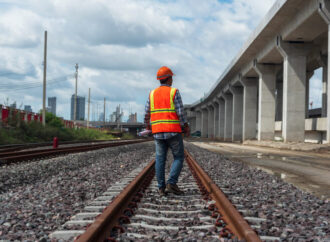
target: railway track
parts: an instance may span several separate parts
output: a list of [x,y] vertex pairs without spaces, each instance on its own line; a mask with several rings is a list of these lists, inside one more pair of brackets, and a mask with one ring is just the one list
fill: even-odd
[[[33,143],[19,144],[1,145],[0,148],[0,154],[5,153],[23,150],[36,148],[43,147],[52,146],[53,144],[53,142],[43,142],[41,143]],[[60,140],[59,145],[72,145],[79,144],[94,143],[109,142],[109,140],[86,140],[84,141],[61,141]],[[127,141],[125,140],[120,140],[123,141]]]
[[0,153],[0,165],[8,164],[21,161],[37,159],[48,157],[52,157],[67,154],[87,151],[99,149],[124,145],[131,144],[139,143],[149,141],[145,139],[138,139],[140,140],[135,140],[116,142],[97,144],[93,144],[78,146],[71,147],[55,148],[38,150],[16,151],[4,152]]
[[84,212],[77,214],[63,226],[63,230],[56,231],[49,236],[54,240],[64,240],[89,241],[146,241],[198,239],[206,241],[217,241],[222,238],[250,241],[273,240],[278,238],[265,237],[259,238],[252,228],[258,226],[262,219],[251,217],[243,218],[244,211],[239,204],[233,205],[191,156],[186,150],[186,161],[180,177],[179,185],[185,193],[179,196],[171,194],[165,197],[159,197],[157,183],[155,177],[154,160],[143,169],[141,167],[133,171],[130,176],[111,187],[102,195],[85,207]]

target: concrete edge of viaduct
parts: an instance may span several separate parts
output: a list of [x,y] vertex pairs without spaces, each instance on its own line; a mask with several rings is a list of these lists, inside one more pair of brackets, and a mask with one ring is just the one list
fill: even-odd
[[[208,137],[226,141],[242,141],[251,139],[268,140],[280,139],[286,142],[302,142],[311,140],[330,143],[330,120],[327,116],[330,111],[330,87],[327,82],[330,77],[329,59],[330,21],[330,0],[278,0],[271,9],[250,37],[239,53],[230,64],[207,95],[201,100],[191,105],[186,105],[185,110],[193,132],[197,130],[201,131],[202,137]],[[308,109],[309,91],[309,84],[314,72],[317,68],[322,68],[322,80],[323,84],[322,97],[322,110],[321,117],[315,118],[310,118]]]

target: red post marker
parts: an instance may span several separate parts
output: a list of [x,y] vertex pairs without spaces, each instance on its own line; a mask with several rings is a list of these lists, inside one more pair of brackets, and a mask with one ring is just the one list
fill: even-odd
[[53,147],[54,149],[58,148],[58,138],[56,137],[54,137],[53,142]]

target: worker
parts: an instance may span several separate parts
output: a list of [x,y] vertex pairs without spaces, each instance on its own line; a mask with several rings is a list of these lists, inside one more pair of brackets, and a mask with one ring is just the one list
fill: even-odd
[[[177,185],[178,179],[183,165],[184,157],[184,149],[182,133],[189,137],[189,127],[184,112],[181,96],[178,89],[172,87],[173,77],[173,73],[170,68],[163,66],[157,71],[157,78],[160,82],[160,86],[150,92],[145,109],[145,124],[147,130],[151,130],[155,141],[156,153],[156,175],[158,183],[158,187],[160,196],[165,196],[169,192],[177,195],[184,194]],[[165,166],[168,148],[170,148],[172,152],[174,160],[171,166],[170,173],[167,181],[165,184]]]

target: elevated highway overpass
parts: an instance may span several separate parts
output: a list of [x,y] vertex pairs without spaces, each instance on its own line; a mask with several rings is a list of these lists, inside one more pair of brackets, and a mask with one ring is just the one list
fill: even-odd
[[[227,141],[242,141],[250,139],[267,140],[272,140],[276,137],[286,142],[302,142],[310,139],[318,141],[330,142],[330,100],[328,80],[330,76],[329,60],[330,8],[330,0],[277,0],[273,6],[249,38],[242,48],[210,90],[202,99],[185,107],[192,131],[200,130],[203,137],[209,137]],[[322,105],[321,118],[309,118],[308,110],[309,90],[310,79],[313,75],[314,71],[321,67],[323,71],[322,80],[323,84]]]

